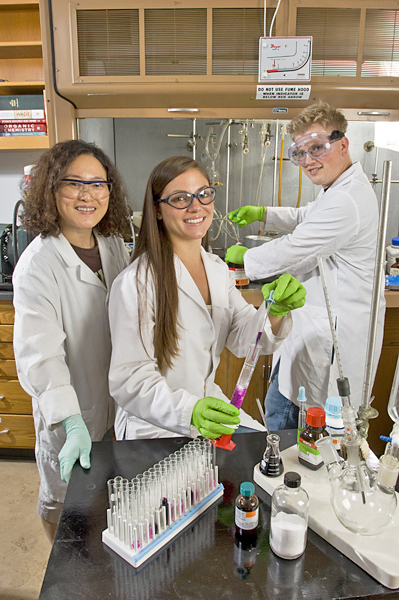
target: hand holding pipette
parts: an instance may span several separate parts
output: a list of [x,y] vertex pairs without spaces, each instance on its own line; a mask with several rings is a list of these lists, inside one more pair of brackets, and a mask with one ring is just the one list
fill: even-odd
[[301,307],[305,304],[306,294],[306,290],[300,282],[290,274],[287,273],[282,275],[273,282],[266,284],[262,287],[262,293],[267,304],[271,291],[273,291],[273,303],[270,307],[270,315],[277,317],[285,316],[290,311]]

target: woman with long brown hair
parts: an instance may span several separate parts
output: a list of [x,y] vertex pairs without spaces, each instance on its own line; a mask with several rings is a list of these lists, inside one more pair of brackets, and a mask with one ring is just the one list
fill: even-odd
[[37,236],[22,254],[16,266],[13,277],[15,314],[14,347],[19,380],[23,388],[31,395],[36,433],[36,460],[41,480],[39,494],[38,511],[47,535],[53,540],[72,467],[77,459],[85,469],[90,466],[91,441],[101,440],[114,422],[114,404],[108,389],[108,372],[111,350],[107,308],[108,293],[114,279],[129,261],[123,238],[131,235],[127,193],[116,167],[100,148],[79,139],[58,143],[42,155],[32,171],[32,177],[25,193],[22,221],[27,231]]
[[[212,439],[234,431],[226,425],[242,425],[260,429],[261,425],[230,404],[214,380],[221,353],[225,346],[238,356],[245,356],[248,346],[256,337],[259,325],[257,311],[243,299],[228,271],[226,264],[208,251],[208,231],[212,222],[215,191],[210,185],[208,176],[202,165],[188,157],[176,156],[162,161],[151,173],[146,190],[141,228],[131,265],[115,280],[110,296],[110,321],[113,350],[110,371],[110,390],[118,405],[115,428],[118,439],[203,435]],[[291,315],[269,318],[262,339],[262,354],[273,353],[291,329]],[[271,283],[280,299],[282,315],[303,304],[306,292],[299,283],[288,275],[283,283]]]

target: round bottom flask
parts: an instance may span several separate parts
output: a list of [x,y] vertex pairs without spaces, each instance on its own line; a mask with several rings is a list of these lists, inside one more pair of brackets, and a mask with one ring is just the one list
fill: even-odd
[[332,483],[332,506],[337,517],[343,525],[353,532],[363,535],[375,535],[386,529],[394,516],[397,502],[394,490],[383,486],[376,480],[371,481],[368,471],[364,464],[358,467],[348,466],[342,470],[341,476]]

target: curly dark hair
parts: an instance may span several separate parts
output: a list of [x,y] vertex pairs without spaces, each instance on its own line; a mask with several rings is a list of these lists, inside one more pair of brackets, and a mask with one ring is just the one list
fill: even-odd
[[94,144],[79,140],[69,140],[56,144],[41,156],[33,168],[31,174],[31,178],[26,189],[22,180],[21,185],[24,199],[21,223],[28,232],[35,235],[50,236],[58,236],[61,231],[59,223],[59,215],[56,205],[55,194],[70,164],[81,155],[89,155],[95,157],[101,164],[106,171],[108,180],[112,182],[112,188],[110,193],[108,210],[100,222],[96,225],[96,230],[105,237],[114,236],[119,236],[128,241],[131,237],[130,217],[131,213],[128,202],[128,194],[124,183],[115,165],[101,149]]

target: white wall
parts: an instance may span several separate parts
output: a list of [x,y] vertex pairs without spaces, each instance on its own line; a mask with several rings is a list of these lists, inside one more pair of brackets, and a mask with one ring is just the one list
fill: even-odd
[[23,176],[23,170],[24,166],[35,163],[43,152],[43,150],[21,151],[13,151],[7,152],[3,150],[0,153],[0,222],[5,224],[12,223],[13,209],[16,203],[21,198],[20,187],[20,183]]

